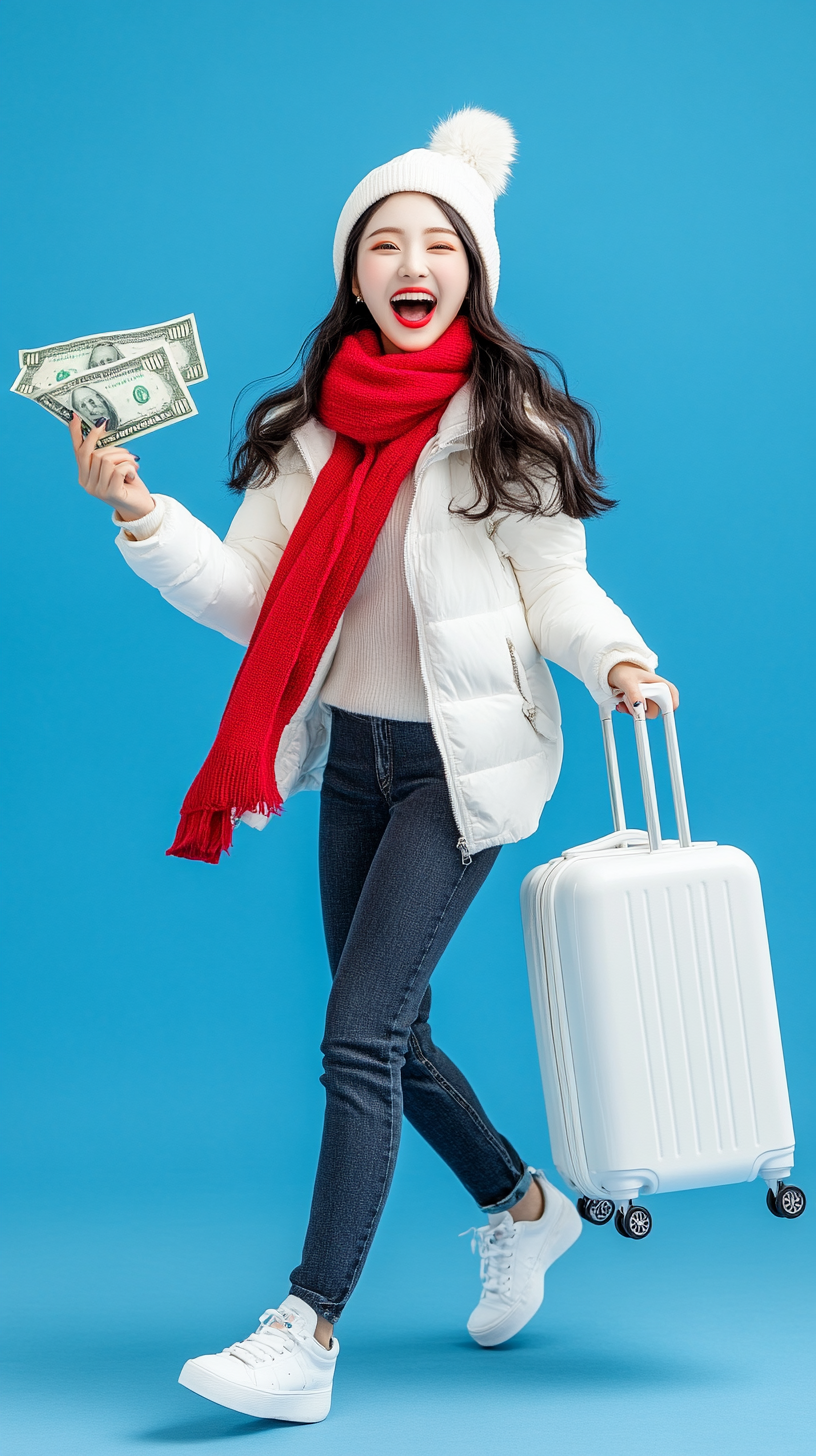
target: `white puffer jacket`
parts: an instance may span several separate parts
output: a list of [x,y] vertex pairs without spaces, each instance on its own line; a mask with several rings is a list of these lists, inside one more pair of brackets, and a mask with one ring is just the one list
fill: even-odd
[[[468,386],[452,398],[435,437],[424,449],[415,468],[415,495],[405,539],[405,570],[417,621],[421,663],[432,727],[443,760],[463,855],[531,835],[555,786],[562,758],[559,704],[545,657],[581,678],[597,702],[609,695],[607,674],[618,661],[632,661],[653,672],[657,661],[629,620],[587,573],[584,526],[562,513],[533,519],[511,512],[476,523],[451,513],[448,506],[472,504],[468,418]],[[156,511],[133,527],[145,538],[131,542],[121,530],[116,543],[131,568],[185,614],[242,644],[249,640],[274,571],[310,491],[333,447],[334,433],[315,420],[298,430],[279,457],[280,473],[270,485],[247,492],[223,541],[171,497],[156,497]],[[338,627],[303,703],[283,734],[276,762],[276,778],[282,797],[320,785],[327,750],[330,715],[319,696],[336,647]],[[259,815],[244,816],[256,828],[267,822]]]

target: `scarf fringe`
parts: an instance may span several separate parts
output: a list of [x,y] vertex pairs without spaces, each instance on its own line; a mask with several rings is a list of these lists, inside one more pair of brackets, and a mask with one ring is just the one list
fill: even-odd
[[218,864],[221,853],[230,853],[235,825],[245,813],[252,812],[268,818],[283,813],[283,801],[279,799],[276,803],[257,802],[253,805],[248,804],[243,808],[234,807],[229,811],[221,809],[202,809],[182,811],[176,835],[172,845],[166,851],[166,855],[214,864]]
[[273,778],[261,772],[256,755],[247,751],[232,754],[215,746],[189,791],[182,806],[179,824],[174,841],[165,854],[170,856],[217,864],[222,853],[230,853],[235,824],[248,812],[269,816],[282,813],[283,803]]
[[222,852],[229,853],[233,835],[233,817],[231,811],[220,809],[203,809],[182,812],[173,844],[166,851],[166,855],[213,864],[218,864]]

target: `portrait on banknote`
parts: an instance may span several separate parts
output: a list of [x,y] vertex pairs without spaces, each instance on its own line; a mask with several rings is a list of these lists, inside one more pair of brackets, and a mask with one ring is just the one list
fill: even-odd
[[109,431],[119,427],[119,418],[116,409],[101,391],[86,384],[78,386],[72,390],[70,399],[71,407],[87,424],[92,425],[101,418],[107,419]]
[[86,366],[88,370],[115,362],[127,356],[115,344],[107,340],[96,345],[91,349]]

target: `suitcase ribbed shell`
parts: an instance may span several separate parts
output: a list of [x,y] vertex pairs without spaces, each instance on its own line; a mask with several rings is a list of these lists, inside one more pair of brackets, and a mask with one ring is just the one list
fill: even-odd
[[665,844],[657,854],[644,847],[574,851],[529,873],[521,891],[531,989],[554,1162],[565,1181],[587,1197],[629,1199],[637,1194],[686,1189],[789,1174],[794,1141],[759,879],[753,862],[739,849],[710,845],[672,848]]

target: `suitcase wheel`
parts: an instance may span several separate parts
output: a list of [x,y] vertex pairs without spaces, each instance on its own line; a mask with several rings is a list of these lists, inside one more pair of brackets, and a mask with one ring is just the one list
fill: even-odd
[[789,1185],[779,1182],[776,1193],[769,1187],[765,1201],[771,1213],[780,1218],[793,1219],[798,1218],[806,1209],[806,1198],[804,1192],[794,1185]]
[[653,1223],[651,1215],[645,1207],[631,1204],[624,1208],[619,1208],[615,1214],[615,1227],[622,1236],[638,1240],[645,1238],[652,1230]]
[[614,1204],[610,1199],[595,1200],[582,1197],[577,1200],[577,1211],[584,1220],[595,1225],[603,1225],[611,1220],[615,1211]]

